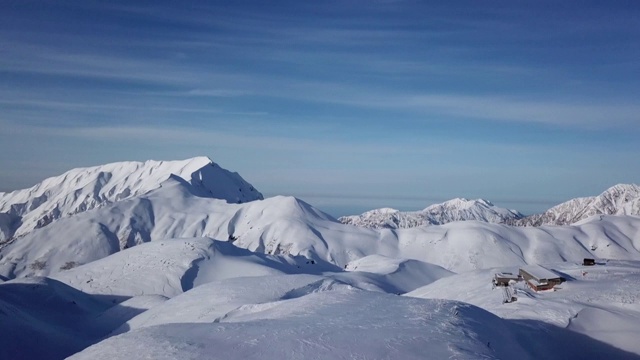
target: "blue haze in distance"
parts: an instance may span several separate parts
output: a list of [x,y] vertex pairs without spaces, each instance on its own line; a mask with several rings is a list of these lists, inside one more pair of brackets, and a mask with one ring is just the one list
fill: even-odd
[[295,195],[338,217],[382,206],[413,210],[455,197],[486,198],[498,205],[533,214],[572,197],[594,195],[617,183],[640,183],[640,4],[630,1],[294,1],[51,1],[7,0],[0,7],[0,192],[24,188],[75,167],[125,160],[176,159],[205,155],[246,178],[267,196],[279,194]]

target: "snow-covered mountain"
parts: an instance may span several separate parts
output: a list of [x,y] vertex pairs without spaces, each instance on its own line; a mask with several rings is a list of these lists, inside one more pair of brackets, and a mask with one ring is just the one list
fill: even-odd
[[491,223],[503,223],[523,218],[523,215],[516,211],[495,206],[491,202],[482,199],[470,200],[462,198],[458,198],[439,204],[434,204],[420,211],[410,212],[403,212],[389,208],[384,208],[372,210],[359,215],[341,217],[339,219],[342,223],[369,228],[387,228],[391,229],[408,228],[429,225],[440,225],[456,221],[463,221],[472,220],[483,221]]
[[[433,207],[432,221],[443,225],[370,229],[344,224],[297,198],[280,196],[265,199],[242,179],[210,163],[207,158],[196,158],[162,170],[136,173],[137,181],[129,182],[124,175],[92,175],[90,182],[77,187],[63,178],[51,185],[45,198],[37,201],[21,191],[1,195],[22,199],[1,215],[3,229],[21,230],[0,248],[0,359],[54,358],[93,359],[126,359],[141,353],[154,359],[373,358],[409,359],[438,358],[475,359],[580,359],[586,354],[594,358],[637,359],[640,353],[636,338],[640,328],[640,217],[629,215],[592,216],[567,226],[520,227],[491,223],[504,221],[491,216],[515,218],[518,212],[491,210],[490,202],[457,200]],[[523,286],[513,289],[519,301],[503,305],[503,289],[491,289],[490,282],[493,272],[515,271],[522,264],[544,264],[568,280],[554,291],[537,293]],[[44,225],[21,228],[19,224],[41,217],[40,208],[51,201],[66,212]],[[598,259],[597,265],[589,267],[580,264],[585,257]],[[70,171],[70,179],[86,179],[84,171]],[[633,212],[637,205],[621,205]],[[455,221],[471,215],[475,220]]]
[[0,193],[0,243],[15,237],[23,236],[35,229],[44,227],[56,220],[109,204],[138,196],[160,187],[163,182],[171,177],[188,184],[189,191],[198,196],[222,199],[230,203],[241,203],[261,199],[262,195],[236,173],[232,173],[222,168],[205,156],[179,161],[121,162],[98,166],[73,169],[59,176],[49,178],[30,188],[6,193]]
[[577,198],[568,201],[553,207],[542,213],[525,216],[517,211],[498,207],[483,199],[469,200],[461,198],[455,199],[439,204],[432,205],[420,211],[404,212],[389,208],[384,208],[368,211],[360,215],[345,216],[338,219],[343,223],[361,227],[378,229],[382,228],[397,229],[433,225],[441,225],[451,222],[473,220],[518,226],[569,225],[596,215],[640,215],[640,186],[633,184],[618,184],[608,189],[598,196]]
[[625,259],[640,259],[640,238],[631,235],[640,231],[640,218],[631,216],[595,218],[571,228],[543,227],[515,227],[478,221],[454,222],[439,226],[417,227],[406,229],[368,229],[343,224],[297,198],[280,196],[241,204],[230,204],[223,200],[199,197],[192,194],[188,185],[175,179],[167,179],[162,187],[140,196],[60,219],[47,226],[33,231],[5,246],[0,252],[0,276],[7,278],[30,276],[43,276],[97,260],[127,248],[151,241],[189,237],[203,237],[232,242],[235,246],[259,253],[300,255],[312,260],[323,261],[342,267],[368,255],[380,255],[393,258],[413,259],[438,265],[455,272],[505,265],[513,265],[554,261],[580,261],[585,257]]
[[571,224],[595,215],[640,215],[640,186],[633,184],[618,184],[608,189],[598,196],[578,198],[573,199],[553,207],[545,212],[525,217],[525,218],[508,221],[506,222],[510,224],[522,226],[559,225],[566,225]]
[[[640,227],[640,217],[612,217],[594,218],[571,228],[521,228],[487,222],[491,217],[518,216],[514,211],[495,209],[489,202],[456,200],[426,209],[425,214],[449,214],[448,220],[458,219],[461,214],[474,214],[483,221],[452,222],[439,226],[415,227],[408,229],[370,229],[346,225],[299,199],[281,196],[239,204],[235,201],[240,194],[251,193],[252,187],[237,177],[246,187],[242,188],[233,182],[216,183],[214,175],[231,174],[211,164],[207,158],[198,158],[183,165],[196,164],[184,172],[194,174],[189,182],[178,176],[167,175],[167,179],[146,193],[113,202],[106,201],[96,208],[60,218],[46,226],[35,229],[5,243],[0,250],[0,276],[9,279],[28,276],[44,276],[92,262],[120,251],[146,242],[176,238],[206,237],[229,242],[238,247],[265,254],[290,254],[343,267],[366,256],[377,255],[393,258],[412,259],[434,264],[455,272],[498,266],[557,261],[579,261],[584,257],[624,259],[640,259],[640,240],[635,235]],[[70,188],[63,181],[59,188]],[[256,199],[261,196],[254,190]],[[79,178],[81,173],[72,171]]]

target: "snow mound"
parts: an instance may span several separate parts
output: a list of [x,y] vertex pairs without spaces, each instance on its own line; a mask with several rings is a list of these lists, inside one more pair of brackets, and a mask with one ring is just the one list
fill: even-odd
[[[440,266],[417,260],[397,258],[392,258],[380,255],[370,255],[351,262],[345,266],[345,270],[352,272],[365,272],[380,275],[379,277],[371,277],[370,281],[382,284],[386,284],[388,288],[382,288],[385,292],[404,293],[433,282],[442,278],[453,275],[454,273]],[[340,280],[345,276],[339,276]]]
[[0,193],[0,242],[24,235],[35,229],[44,227],[60,218],[66,217],[108,204],[141,195],[160,187],[162,183],[172,176],[190,185],[190,189],[194,195],[222,199],[231,203],[239,203],[262,199],[262,195],[236,173],[232,173],[222,168],[206,157],[197,157],[191,159],[176,161],[121,162],[85,168],[73,169],[59,176],[49,178],[30,188],[6,193]]
[[637,340],[640,329],[640,312],[621,311],[616,309],[604,309],[592,307],[588,307],[577,312],[567,328],[573,331],[584,334],[603,342],[608,343],[620,349],[640,355],[640,344]]
[[[252,277],[236,278],[214,281],[200,286],[172,298],[163,304],[133,318],[113,333],[117,334],[144,327],[174,323],[187,323],[218,322],[230,312],[242,306],[266,303],[280,300],[289,295],[294,290],[322,280],[322,276],[301,274],[299,275],[276,275],[261,277]],[[206,299],[206,303],[201,303]]]

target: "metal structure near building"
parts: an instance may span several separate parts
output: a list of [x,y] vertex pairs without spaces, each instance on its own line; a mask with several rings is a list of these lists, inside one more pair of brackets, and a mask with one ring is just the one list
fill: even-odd
[[509,303],[517,301],[516,290],[511,285],[516,283],[522,279],[516,274],[505,272],[500,273],[496,273],[492,282],[494,287],[501,287],[503,294],[503,303]]
[[519,275],[506,272],[502,272],[504,273],[495,273],[493,282],[495,286],[508,286],[510,281],[514,281],[517,282],[521,280],[520,276]]

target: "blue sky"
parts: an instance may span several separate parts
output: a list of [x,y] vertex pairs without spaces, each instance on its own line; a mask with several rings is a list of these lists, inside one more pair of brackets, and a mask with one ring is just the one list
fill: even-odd
[[632,1],[488,1],[208,1],[48,1],[11,0],[0,3],[0,192],[23,188],[74,167],[125,160],[182,159],[203,154],[247,179],[266,195],[293,194],[337,216],[385,206],[411,210],[456,197],[486,198],[498,205],[533,214],[569,198],[597,194],[617,183],[640,183],[640,6]]

